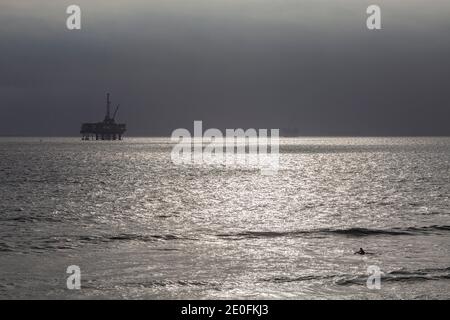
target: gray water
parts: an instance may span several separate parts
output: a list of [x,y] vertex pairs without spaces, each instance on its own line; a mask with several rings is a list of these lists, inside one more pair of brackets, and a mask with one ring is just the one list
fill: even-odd
[[[266,176],[254,169],[172,164],[170,154],[173,145],[165,138],[129,138],[121,142],[83,142],[76,138],[0,138],[0,298],[70,299],[75,298],[220,299],[224,298],[317,299],[391,299],[450,299],[450,138],[287,138],[281,140],[280,170],[276,175]],[[67,290],[66,267],[77,264],[81,270],[81,290]],[[383,273],[380,290],[366,287],[367,267],[378,266]],[[361,247],[372,254],[362,256],[352,254]]]

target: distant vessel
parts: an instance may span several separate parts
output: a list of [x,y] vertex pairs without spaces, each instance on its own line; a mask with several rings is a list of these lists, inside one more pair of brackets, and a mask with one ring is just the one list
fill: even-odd
[[109,93],[107,93],[107,106],[105,118],[102,122],[92,123],[83,123],[80,132],[82,135],[82,140],[122,140],[122,136],[126,130],[126,124],[115,123],[115,117],[119,108],[118,104],[111,118],[110,113],[110,102]]

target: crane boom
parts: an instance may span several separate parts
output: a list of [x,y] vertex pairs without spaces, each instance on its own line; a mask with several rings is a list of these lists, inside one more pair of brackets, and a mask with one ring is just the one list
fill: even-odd
[[113,115],[112,119],[115,120],[115,117],[118,111],[120,104],[118,105],[117,106],[113,114]]
[[107,93],[107,104],[105,119],[108,120],[110,119],[110,95],[111,94]]

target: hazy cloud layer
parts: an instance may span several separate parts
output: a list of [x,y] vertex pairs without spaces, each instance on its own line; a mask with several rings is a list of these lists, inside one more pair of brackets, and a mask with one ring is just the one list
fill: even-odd
[[2,0],[0,4],[0,134],[21,135],[77,135],[81,121],[99,121],[103,116],[105,91],[111,91],[113,103],[122,103],[119,120],[126,122],[132,135],[166,135],[176,128],[183,127],[192,128],[193,120],[203,120],[206,127],[230,128],[235,127],[298,128],[300,134],[391,135],[450,135],[450,3],[446,1],[377,1],[382,9],[382,31],[370,31],[365,28],[366,7],[374,1],[230,0],[203,0],[117,1],[76,1],[82,7],[82,31],[69,31],[65,28],[66,10],[71,1],[24,1]]

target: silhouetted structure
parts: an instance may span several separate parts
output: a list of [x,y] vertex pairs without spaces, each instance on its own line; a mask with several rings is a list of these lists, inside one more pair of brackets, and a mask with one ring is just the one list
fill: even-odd
[[126,130],[126,124],[120,124],[115,122],[115,117],[119,108],[119,104],[116,108],[114,112],[112,117],[110,117],[110,104],[109,93],[107,93],[107,106],[105,118],[102,122],[92,123],[83,123],[80,132],[82,135],[82,140],[121,140],[123,135]]

